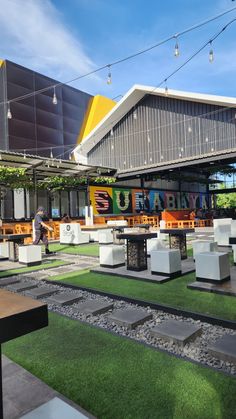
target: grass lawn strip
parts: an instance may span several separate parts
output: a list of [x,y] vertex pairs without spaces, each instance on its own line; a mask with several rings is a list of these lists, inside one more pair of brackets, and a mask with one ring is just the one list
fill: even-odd
[[49,385],[93,414],[100,419],[142,419],[146,418],[181,419],[213,419],[217,418],[226,419],[236,417],[236,405],[235,401],[236,385],[236,379],[220,373],[152,349],[130,340],[119,337],[85,324],[51,313],[49,327],[33,333],[11,341],[3,345],[3,353],[41,379]]
[[98,243],[92,243],[85,245],[79,245],[75,246],[71,245],[62,245],[58,243],[54,243],[50,244],[50,250],[57,252],[62,252],[68,254],[84,255],[89,256],[99,256],[99,247]]
[[71,264],[71,262],[68,262],[58,260],[48,263],[44,263],[40,265],[35,266],[18,268],[14,269],[11,269],[0,272],[0,278],[8,277],[13,276],[19,274],[31,272],[48,269]]
[[213,293],[203,292],[195,290],[194,291],[187,288],[187,284],[195,281],[195,274],[193,273],[177,278],[162,285],[138,281],[131,280],[127,278],[113,276],[90,272],[78,274],[78,272],[74,272],[69,274],[64,274],[57,276],[53,276],[53,280],[58,280],[68,284],[85,287],[122,296],[129,297],[171,306],[176,308],[214,316],[229,320],[236,320],[235,297],[220,295]]

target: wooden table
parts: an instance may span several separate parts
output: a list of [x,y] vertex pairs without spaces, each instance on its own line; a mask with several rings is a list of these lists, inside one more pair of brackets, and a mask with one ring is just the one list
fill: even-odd
[[157,233],[143,232],[134,232],[132,233],[127,233],[117,234],[117,239],[127,239],[127,270],[138,271],[147,270],[147,255],[146,240],[152,238],[157,237]]
[[170,248],[179,249],[180,251],[182,261],[183,259],[187,259],[187,252],[186,235],[187,233],[191,233],[195,232],[195,229],[193,229],[189,228],[189,229],[180,228],[178,229],[160,229],[160,233],[167,234],[169,234],[169,242]]
[[26,297],[21,296],[5,290],[0,290],[0,419],[3,419],[3,408],[2,385],[2,373],[1,350],[1,344],[8,341],[44,327],[48,325],[48,312],[46,304],[38,302]]
[[18,249],[19,245],[23,245],[24,243],[24,239],[32,236],[29,234],[24,233],[26,234],[0,234],[0,240],[5,240],[9,242],[9,260],[12,261],[18,261]]

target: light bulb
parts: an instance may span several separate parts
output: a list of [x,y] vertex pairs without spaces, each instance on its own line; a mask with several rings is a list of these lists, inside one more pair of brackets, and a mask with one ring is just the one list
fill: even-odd
[[[214,60],[214,53],[212,47],[209,52],[209,61],[211,64]],[[210,47],[212,44],[212,42],[210,42]]]
[[110,69],[110,65],[109,64],[108,69],[109,69],[107,79],[107,83],[108,85],[112,84],[112,77]]
[[188,130],[188,132],[191,133],[192,131],[192,129],[189,125]]
[[113,128],[112,128],[110,132],[110,135],[113,136],[114,135]]
[[57,105],[58,102],[57,99],[55,87],[54,88],[53,100],[52,101],[54,105]]
[[7,117],[8,119],[12,119],[12,115],[10,107],[10,104],[8,103]]
[[26,159],[26,154],[24,149],[24,154],[23,158]]
[[174,51],[174,55],[175,57],[179,57],[180,53],[179,48],[178,41],[176,38],[176,42]]
[[72,153],[70,153],[69,156],[69,160],[72,160]]
[[51,160],[53,157],[52,147],[51,149],[50,156]]
[[137,120],[135,119],[137,119],[137,114],[136,109],[133,113],[133,119]]

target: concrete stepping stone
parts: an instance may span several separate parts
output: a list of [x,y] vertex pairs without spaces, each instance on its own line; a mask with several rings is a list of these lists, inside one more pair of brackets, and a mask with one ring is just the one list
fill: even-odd
[[180,321],[174,320],[167,320],[150,330],[150,334],[152,337],[159,338],[182,345],[186,344],[188,341],[193,340],[202,333],[201,327],[200,327],[187,322]]
[[21,415],[21,419],[63,419],[67,418],[74,419],[87,419],[92,416],[88,416],[74,408],[64,401],[58,398],[59,397],[54,397],[54,398],[38,407],[32,411],[22,416]]
[[12,284],[19,283],[20,281],[20,279],[12,277],[13,278],[10,278],[0,279],[0,287],[5,286],[7,286]]
[[41,288],[37,288],[30,290],[26,291],[26,294],[31,297],[35,299],[45,298],[49,296],[50,296],[56,292],[56,290],[52,290],[51,288],[45,287],[39,287]]
[[208,348],[208,352],[216,358],[229,362],[236,363],[236,335],[232,335],[226,334],[219,339],[213,344],[211,344]]
[[67,292],[65,293],[63,293],[57,294],[47,299],[47,302],[52,304],[56,304],[60,306],[69,305],[73,304],[84,298],[80,295],[75,294]]
[[113,303],[109,303],[93,300],[89,300],[80,304],[76,307],[73,308],[73,312],[78,313],[82,312],[81,313],[93,315],[95,316],[96,315],[104,313],[113,308]]
[[24,282],[26,283],[16,283],[9,286],[8,288],[10,291],[19,292],[29,290],[35,288],[37,288],[37,285],[34,283],[27,282],[29,283]]
[[140,309],[128,309],[124,310],[117,310],[112,313],[109,317],[108,320],[122,326],[124,326],[130,329],[132,329],[139,325],[140,325],[144,323],[148,320],[152,319],[152,314],[148,314],[148,313]]

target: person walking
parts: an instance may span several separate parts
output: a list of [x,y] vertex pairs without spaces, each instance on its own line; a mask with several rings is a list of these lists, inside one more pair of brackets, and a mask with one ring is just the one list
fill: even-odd
[[39,207],[36,214],[34,219],[35,239],[33,242],[34,245],[38,245],[41,239],[45,246],[45,252],[47,255],[51,254],[55,254],[55,252],[50,252],[48,246],[47,230],[48,231],[53,231],[53,228],[49,226],[43,222],[42,218],[45,212],[43,207]]

